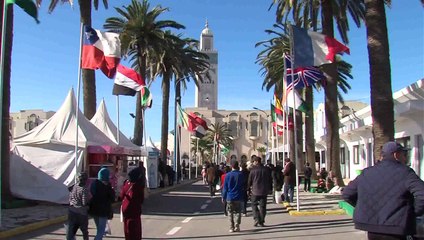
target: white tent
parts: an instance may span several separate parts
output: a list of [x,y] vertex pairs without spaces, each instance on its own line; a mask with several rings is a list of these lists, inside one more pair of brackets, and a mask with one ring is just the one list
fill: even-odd
[[126,150],[130,150],[130,152],[127,151],[129,155],[141,155],[146,156],[146,152],[141,147],[134,144],[119,130],[119,143],[117,136],[117,126],[113,122],[110,117],[107,110],[104,100],[102,100],[96,112],[96,113],[90,121],[94,125],[114,142],[120,146],[125,148]]
[[71,89],[59,110],[49,119],[30,131],[14,139],[11,152],[10,173],[11,192],[14,196],[27,199],[46,201],[64,204],[68,203],[68,186],[72,185],[75,177],[75,153],[76,131],[78,131],[78,144],[79,148],[77,165],[79,170],[82,168],[85,152],[89,146],[98,147],[106,146],[113,147],[118,146],[96,127],[78,110],[78,122],[76,116],[76,101],[73,90]]

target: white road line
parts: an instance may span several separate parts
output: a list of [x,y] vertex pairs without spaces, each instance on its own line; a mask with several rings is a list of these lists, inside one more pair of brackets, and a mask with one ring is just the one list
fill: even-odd
[[201,206],[202,211],[203,210],[207,208],[208,204],[205,204]]
[[190,221],[193,217],[187,217],[186,219],[182,221],[182,223],[186,223]]
[[181,229],[181,227],[175,227],[169,231],[166,235],[173,235]]
[[209,200],[206,201],[207,204],[211,203],[213,201],[209,199]]

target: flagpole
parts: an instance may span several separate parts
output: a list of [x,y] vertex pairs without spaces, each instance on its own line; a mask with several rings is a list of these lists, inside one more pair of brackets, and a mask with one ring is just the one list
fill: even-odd
[[[191,139],[189,136],[189,140],[188,143],[189,147],[189,151],[187,152],[189,152],[189,156],[187,157],[189,157],[188,162],[189,176],[189,180],[191,180],[191,163],[190,165],[191,161],[190,159],[191,155]],[[189,133],[189,135],[190,137],[191,135],[191,133]]]
[[76,111],[75,116],[76,114],[76,122],[75,151],[75,161],[74,159],[75,167],[75,173],[74,177],[75,181],[75,185],[77,182],[77,173],[78,167],[77,169],[78,155],[78,148],[79,140],[78,142],[79,136],[78,137],[79,115],[79,103],[80,95],[81,75],[82,71],[81,66],[82,48],[83,42],[83,30],[84,26],[82,22],[80,24],[80,45],[79,56],[78,73],[77,92],[76,106],[77,104],[75,111]]
[[[297,131],[296,110],[296,103],[294,83],[292,87],[293,101],[293,111],[294,131],[293,129],[294,135],[294,155],[296,166],[296,192],[297,200],[296,198],[297,206],[297,210],[298,212],[300,207],[299,192],[299,173],[298,169],[299,165],[298,163],[297,148]],[[291,37],[290,46],[290,53],[292,61],[292,64],[291,69],[292,67],[291,75],[292,83],[294,79],[295,60],[293,52],[293,44],[294,46],[293,37],[293,30],[290,24]]]
[[116,99],[117,111],[117,142],[119,146],[120,142],[120,125],[119,118],[120,120],[119,113],[120,115],[119,108],[119,95],[116,95]]
[[196,141],[196,153],[195,157],[196,161],[196,180],[198,176],[198,166],[199,162],[198,155],[198,145],[199,139],[197,136]]

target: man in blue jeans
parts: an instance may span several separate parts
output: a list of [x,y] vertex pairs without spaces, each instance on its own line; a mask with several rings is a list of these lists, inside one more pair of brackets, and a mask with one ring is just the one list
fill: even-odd
[[296,184],[296,169],[294,163],[288,158],[287,157],[284,161],[284,168],[283,172],[284,176],[284,194],[285,200],[283,201],[293,203],[294,201],[294,188]]
[[254,167],[251,169],[248,180],[248,188],[250,189],[251,193],[252,210],[254,221],[254,226],[257,227],[259,226],[264,227],[266,212],[266,208],[267,196],[271,191],[272,187],[271,172],[269,168],[264,166],[261,162],[261,158],[256,156],[253,160],[254,160]]
[[[229,233],[240,231],[241,217],[241,212],[244,200],[245,190],[246,192],[245,185],[245,180],[244,176],[240,170],[239,172],[239,165],[237,161],[231,163],[232,170],[226,174],[222,191],[222,202],[227,202],[227,210],[228,216],[230,223],[230,228]],[[234,215],[236,219],[234,220]]]

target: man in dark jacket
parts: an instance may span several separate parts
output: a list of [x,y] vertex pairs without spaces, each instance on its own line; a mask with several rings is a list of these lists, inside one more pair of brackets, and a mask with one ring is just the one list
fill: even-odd
[[284,176],[284,196],[285,200],[284,201],[293,203],[294,201],[294,190],[296,183],[296,167],[292,161],[288,158],[287,157],[284,161],[284,172],[283,170]]
[[407,239],[407,235],[414,235],[416,228],[416,217],[424,214],[424,183],[411,168],[406,165],[407,161],[407,149],[400,144],[395,142],[387,142],[382,149],[382,160],[374,166],[364,169],[361,175],[355,178],[343,191],[343,198],[355,207],[353,219],[355,223],[355,228],[366,231],[368,231],[368,239]]
[[[266,214],[266,208],[267,196],[270,192],[271,187],[272,185],[270,169],[264,166],[261,162],[261,157],[254,157],[254,167],[251,169],[248,180],[248,186],[251,192],[252,211],[254,220],[254,227],[262,226],[263,228]],[[257,208],[259,204],[259,209]]]
[[[233,161],[231,167],[232,171],[225,174],[225,178],[222,191],[222,202],[226,201],[227,205],[227,210],[230,223],[230,232],[239,232],[240,230],[241,216],[241,212],[244,200],[246,190],[245,187],[245,181],[243,173],[239,169],[239,165],[237,161]],[[233,220],[235,216],[235,221]]]

